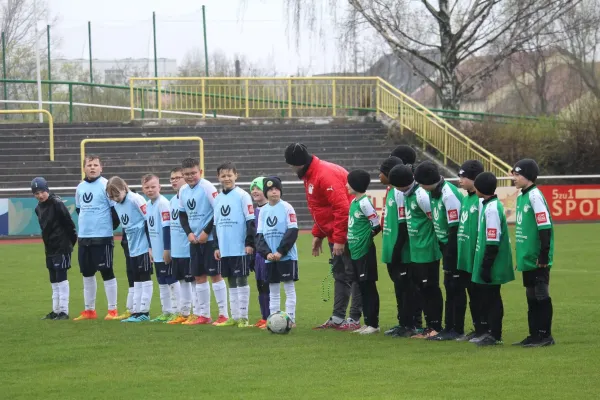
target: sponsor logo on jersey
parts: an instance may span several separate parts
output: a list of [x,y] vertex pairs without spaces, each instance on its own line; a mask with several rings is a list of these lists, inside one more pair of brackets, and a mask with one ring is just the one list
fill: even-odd
[[218,196],[218,192],[216,191],[215,190],[212,194],[212,197],[215,198]]
[[547,216],[545,212],[540,212],[535,214],[537,224],[543,224],[548,222],[548,220]]
[[152,216],[150,216],[148,220],[149,225],[150,227],[154,227],[154,222],[155,224],[154,217]]
[[516,219],[516,221],[518,225],[522,224],[523,217],[523,213],[521,212],[517,212]]
[[143,215],[146,215],[147,207],[147,206],[148,205],[144,204],[140,207],[140,211],[141,210]]
[[171,217],[173,220],[177,220],[179,216],[179,210],[177,209],[173,209],[171,213]]
[[123,214],[121,217],[121,221],[123,225],[127,225],[129,221],[129,218],[127,214]]
[[289,214],[289,218],[290,222],[295,223],[297,222],[296,215],[297,214]]
[[401,218],[405,218],[406,216],[405,207],[399,207],[399,217]]
[[523,208],[523,211],[526,213],[530,210],[531,206],[529,204],[525,204]]
[[164,211],[161,213],[162,219],[162,221],[168,221],[170,218],[170,213],[168,211]]
[[449,221],[458,221],[458,211],[455,209],[453,209],[448,211],[448,217]]
[[82,199],[84,203],[88,203],[92,202],[93,198],[93,193],[89,192],[90,193],[84,193],[82,197]]
[[248,210],[249,215],[250,214],[254,214],[254,210],[253,205],[249,205],[247,206]]
[[222,216],[226,217],[230,215],[231,210],[230,206],[222,206],[220,210]]
[[190,210],[194,210],[196,206],[196,202],[195,199],[192,198],[187,201],[187,205]]
[[487,239],[493,240],[497,240],[497,229],[495,228],[487,228],[486,233],[487,231]]
[[278,220],[276,216],[272,216],[274,217],[268,217],[266,221],[267,226],[272,227],[276,226],[278,222]]
[[465,210],[461,213],[461,217],[460,222],[462,223],[466,223],[466,220],[467,222],[469,212]]
[[348,220],[348,227],[351,228],[353,227],[354,223],[354,217],[350,216]]

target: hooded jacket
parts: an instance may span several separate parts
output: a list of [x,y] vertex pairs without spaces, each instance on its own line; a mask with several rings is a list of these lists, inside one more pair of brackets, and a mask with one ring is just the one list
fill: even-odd
[[68,210],[60,197],[51,192],[47,200],[38,204],[35,210],[42,233],[42,236],[45,247],[45,252],[47,256],[71,253],[74,245],[77,241],[77,237],[76,228]]

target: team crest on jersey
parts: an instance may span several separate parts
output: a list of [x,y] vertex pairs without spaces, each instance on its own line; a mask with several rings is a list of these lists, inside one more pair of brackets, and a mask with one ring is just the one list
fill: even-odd
[[516,219],[516,221],[518,225],[522,224],[523,217],[523,213],[521,212],[517,212]]
[[393,206],[394,202],[394,200],[390,198],[388,202],[388,206],[391,207]]
[[187,205],[190,210],[194,210],[196,206],[196,204],[195,199],[192,198],[187,201]]
[[171,217],[173,220],[177,220],[179,215],[179,210],[175,209],[173,209],[171,213]]
[[267,226],[272,227],[276,226],[278,222],[278,220],[276,216],[272,216],[274,217],[268,217],[266,221]]
[[355,211],[354,216],[355,218],[359,218],[361,217],[361,213],[359,211]]
[[417,204],[413,202],[411,205],[411,209],[414,210],[416,210],[417,206]]
[[472,205],[470,209],[469,210],[470,213],[475,213],[478,209],[479,208],[475,205]]
[[309,184],[308,187],[308,194],[312,194],[311,195],[313,194],[313,190],[314,188],[313,184]]
[[523,212],[527,213],[530,209],[532,207],[528,204],[525,204],[523,208]]
[[150,216],[148,220],[148,223],[150,227],[154,227],[154,222],[155,224],[154,217],[152,216]]
[[129,218],[127,214],[123,214],[121,217],[121,221],[123,225],[127,225],[129,221]]
[[460,222],[464,224],[467,221],[469,212],[465,210],[461,213],[461,217]]
[[90,203],[93,199],[93,193],[91,192],[87,193],[84,193],[82,197],[84,203]]
[[220,212],[223,217],[226,217],[230,215],[231,210],[230,206],[221,206]]

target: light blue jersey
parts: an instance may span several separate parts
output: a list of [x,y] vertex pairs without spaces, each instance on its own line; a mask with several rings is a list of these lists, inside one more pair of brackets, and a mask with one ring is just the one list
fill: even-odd
[[245,241],[247,232],[246,225],[246,221],[255,219],[252,200],[249,194],[239,187],[235,187],[226,194],[223,192],[219,194],[215,200],[214,207],[214,225],[217,233],[219,244],[219,249],[222,257],[242,256],[246,255],[245,247]]
[[[187,184],[182,187],[179,192],[179,210],[187,213],[189,224],[192,231],[198,237],[201,232],[213,218],[213,206],[218,193],[214,185],[205,179],[201,179],[193,188]],[[208,240],[212,240],[214,236],[210,233]]]
[[115,205],[114,201],[110,200],[106,192],[107,179],[100,177],[93,182],[83,181],[77,186],[75,200],[76,208],[80,209],[78,220],[78,238],[104,238],[113,236],[113,225],[111,212],[111,208]]
[[147,216],[147,209],[146,202],[142,196],[136,193],[128,192],[123,202],[115,204],[115,209],[120,219],[123,228],[127,236],[130,256],[135,257],[149,252],[149,245],[146,234],[145,227],[145,223]]
[[[260,212],[257,230],[257,234],[262,234],[272,253],[276,253],[287,230],[298,227],[296,215],[294,208],[285,201],[281,200],[274,206],[267,204],[262,207]],[[294,260],[298,261],[297,247],[295,243],[285,256],[282,257],[280,261]],[[267,263],[272,262],[267,260]]]
[[169,201],[164,196],[160,195],[153,203],[150,199],[147,202],[147,218],[153,258],[155,262],[164,262],[163,256],[164,248],[163,227],[167,227],[170,226],[170,216]]
[[171,220],[170,224],[171,246],[171,257],[176,258],[190,258],[190,244],[186,234],[181,225],[179,218],[179,196],[176,195],[171,198],[170,203]]

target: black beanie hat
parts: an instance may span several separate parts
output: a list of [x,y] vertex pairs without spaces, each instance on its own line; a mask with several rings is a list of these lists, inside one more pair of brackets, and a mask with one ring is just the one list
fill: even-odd
[[409,165],[413,165],[416,161],[416,153],[414,149],[410,146],[406,145],[399,145],[394,149],[390,155],[391,156],[397,157],[401,159],[403,163]]
[[354,170],[349,173],[347,179],[349,185],[352,189],[358,193],[365,193],[367,190],[371,179],[370,175],[367,171],[360,169]]
[[380,165],[379,171],[385,175],[386,177],[388,176],[391,169],[397,165],[404,165],[403,160],[398,157],[394,156],[390,156],[382,162],[381,167]]
[[282,184],[281,179],[275,176],[271,176],[269,177],[264,178],[263,183],[263,191],[266,197],[267,195],[269,190],[273,188],[278,188],[281,193],[281,197],[283,194],[282,188]]
[[412,170],[409,166],[403,165],[397,165],[391,169],[388,176],[388,180],[392,186],[399,188],[410,186],[414,181]]
[[480,174],[484,172],[484,166],[480,161],[476,160],[468,160],[461,165],[458,175],[459,177],[463,177],[474,181],[476,177]]
[[438,168],[436,164],[430,161],[424,161],[416,167],[414,174],[415,181],[420,184],[428,185],[432,185],[437,183],[441,180],[441,176]]
[[536,182],[539,172],[539,168],[536,162],[532,159],[522,159],[515,164],[512,172],[520,175],[533,182]]
[[303,166],[309,163],[311,156],[308,151],[306,146],[301,143],[293,143],[288,146],[285,151],[285,160],[287,164],[294,166]]
[[37,177],[32,180],[31,185],[31,189],[33,194],[34,194],[38,191],[50,192],[49,191],[49,187],[47,181],[42,177]]
[[474,181],[474,185],[477,190],[482,194],[492,196],[497,188],[497,178],[493,173],[489,172],[483,172],[476,177]]

